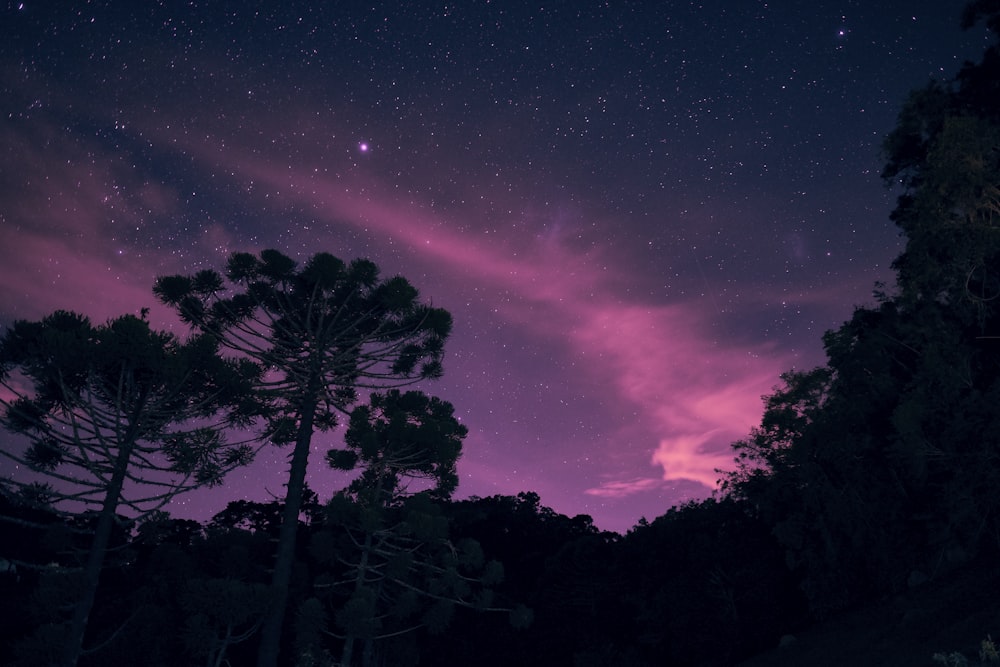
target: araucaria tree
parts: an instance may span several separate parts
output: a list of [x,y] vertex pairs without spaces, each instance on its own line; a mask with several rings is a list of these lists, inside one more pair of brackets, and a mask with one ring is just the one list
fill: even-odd
[[120,510],[134,519],[163,506],[178,493],[200,486],[219,484],[227,470],[248,463],[254,452],[247,443],[227,444],[222,433],[233,426],[247,426],[255,414],[252,388],[259,378],[259,368],[248,361],[227,361],[218,356],[216,341],[202,335],[183,342],[170,334],[153,331],[145,320],[127,315],[97,327],[81,316],[61,310],[38,322],[17,321],[0,341],[0,425],[22,437],[0,449],[0,454],[18,464],[21,475],[3,480],[3,487],[28,501],[71,512],[93,511],[96,521],[68,625],[61,625],[56,639],[60,644],[58,665],[74,666],[83,652],[83,642],[109,544]]
[[385,393],[373,393],[368,404],[357,407],[352,411],[343,449],[332,449],[327,454],[327,462],[334,468],[352,470],[360,465],[363,471],[347,490],[366,507],[384,508],[399,502],[407,493],[412,482],[422,479],[430,485],[428,491],[438,498],[447,499],[458,485],[456,465],[467,430],[454,416],[453,405],[417,391],[392,390]]
[[[373,393],[369,403],[353,410],[343,449],[329,450],[327,460],[332,467],[347,470],[361,467],[361,475],[331,501],[330,509],[340,540],[326,549],[313,547],[316,554],[325,553],[344,570],[342,577],[331,581],[327,590],[341,596],[342,604],[335,618],[343,637],[340,665],[352,666],[354,642],[364,641],[364,664],[371,664],[372,643],[382,636],[391,637],[424,625],[444,626],[454,603],[473,605],[464,599],[472,593],[472,579],[460,572],[460,564],[482,568],[482,553],[477,545],[462,545],[479,559],[460,563],[459,553],[447,540],[447,522],[435,513],[431,498],[447,499],[457,485],[456,464],[467,429],[454,417],[452,404],[416,391]],[[420,598],[431,600],[431,609],[421,609]]]
[[357,398],[357,390],[390,388],[441,375],[443,346],[452,326],[449,312],[420,303],[417,290],[402,276],[381,280],[377,266],[369,260],[355,260],[348,264],[328,253],[317,253],[302,266],[276,250],[263,250],[259,256],[241,252],[230,256],[225,273],[229,285],[216,271],[206,270],[191,276],[161,277],[153,290],[163,302],[174,307],[185,321],[217,339],[234,352],[261,362],[268,371],[261,391],[271,402],[269,438],[277,444],[293,444],[284,511],[271,587],[271,606],[263,626],[258,664],[262,667],[276,666],[293,563],[300,505],[313,433],[334,428],[339,413],[346,413]]

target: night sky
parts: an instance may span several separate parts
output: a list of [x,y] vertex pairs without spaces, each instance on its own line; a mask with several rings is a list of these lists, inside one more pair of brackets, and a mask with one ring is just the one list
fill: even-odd
[[[986,48],[985,31],[960,32],[961,1],[903,1],[503,2],[25,2],[5,3],[0,23],[0,326],[65,307],[100,320],[150,307],[154,326],[184,331],[150,293],[155,276],[223,266],[228,253],[275,248],[302,260],[319,251],[374,260],[386,275],[401,274],[456,320],[441,380],[420,387],[452,403],[470,431],[459,466],[459,497],[537,491],[543,503],[565,514],[590,513],[599,527],[621,531],[682,501],[707,496],[730,459],[729,446],[760,420],[762,400],[785,370],[822,364],[821,336],[870,299],[875,280],[888,281],[902,242],[888,217],[897,193],[881,184],[879,147],[908,92],[932,78],[948,78]],[[205,520],[235,498],[266,500],[282,495],[287,453],[270,447],[221,489],[190,494],[169,509],[177,515]],[[320,461],[338,434],[315,440],[310,485],[325,499],[345,482]]]

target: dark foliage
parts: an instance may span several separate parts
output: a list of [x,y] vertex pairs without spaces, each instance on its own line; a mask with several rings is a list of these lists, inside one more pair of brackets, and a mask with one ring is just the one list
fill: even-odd
[[[262,667],[275,666],[285,633],[284,619],[294,566],[299,511],[313,434],[333,429],[358,398],[359,390],[387,389],[441,376],[444,343],[451,331],[452,319],[447,311],[420,303],[418,291],[403,277],[380,278],[378,267],[368,259],[356,259],[348,264],[328,253],[316,253],[302,266],[276,250],[268,249],[259,254],[233,253],[226,264],[225,277],[213,270],[158,278],[153,288],[156,296],[196,330],[241,357],[251,358],[268,370],[268,377],[258,385],[258,395],[269,399],[267,438],[277,445],[292,445],[285,501],[271,586],[271,596],[258,663]],[[338,462],[343,465],[352,462],[342,456]]]
[[[84,643],[101,576],[114,538],[127,523],[119,515],[119,509],[136,517],[153,512],[179,493],[198,487],[220,485],[225,473],[252,460],[254,450],[246,443],[227,443],[225,430],[248,424],[257,412],[252,387],[259,376],[259,368],[247,362],[222,360],[212,339],[196,336],[184,342],[167,333],[154,331],[144,319],[125,315],[97,327],[76,313],[59,311],[37,322],[16,321],[0,340],[0,425],[14,436],[0,450],[0,455],[16,464],[20,473],[0,481],[0,487],[17,493],[20,502],[40,508],[73,512],[65,523],[78,533],[90,535],[88,545],[72,545],[81,561],[49,572],[41,583],[53,585],[48,617],[28,644],[48,655],[42,661],[72,667],[87,650]],[[55,588],[63,588],[62,599],[54,595]]]
[[[1000,303],[1000,57],[994,44],[978,64],[967,63],[951,83],[934,82],[912,94],[887,140],[884,178],[903,187],[892,217],[907,241],[895,264],[897,283],[894,293],[879,292],[876,306],[857,309],[850,321],[824,336],[827,365],[812,371],[792,373],[768,400],[761,426],[736,445],[738,468],[723,480],[728,497],[747,504],[771,528],[785,550],[814,615],[821,617],[870,601],[873,597],[903,591],[910,585],[1000,550],[1000,505],[995,491],[1000,481]],[[996,33],[1000,16],[998,3],[983,1],[970,4],[965,22],[984,20]]]

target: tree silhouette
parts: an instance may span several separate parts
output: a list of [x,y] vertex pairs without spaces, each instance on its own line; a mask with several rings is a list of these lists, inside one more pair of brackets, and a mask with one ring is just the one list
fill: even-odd
[[416,480],[428,480],[433,496],[448,499],[458,484],[456,464],[461,452],[462,442],[468,431],[454,416],[454,407],[449,403],[416,391],[391,390],[385,393],[372,393],[368,405],[359,406],[352,411],[343,449],[332,449],[327,454],[327,462],[336,469],[353,470],[360,465],[363,474],[348,487],[348,492],[366,506],[374,508],[389,507],[399,502],[408,491],[410,483]]
[[272,404],[268,436],[277,444],[293,443],[282,523],[271,587],[271,606],[263,626],[258,666],[276,666],[295,550],[296,533],[310,446],[314,432],[332,429],[357,398],[358,389],[383,389],[441,376],[443,344],[452,329],[449,312],[419,303],[418,292],[402,276],[381,280],[377,266],[369,260],[355,260],[348,264],[327,253],[317,253],[300,270],[292,259],[275,250],[263,250],[258,257],[248,253],[232,254],[225,270],[230,287],[216,271],[206,270],[191,276],[160,277],[153,289],[162,302],[174,307],[186,322],[217,338],[223,346],[262,363],[269,372],[260,389]]
[[[884,145],[887,163],[882,176],[903,188],[892,217],[906,238],[906,246],[893,265],[898,278],[895,292],[878,291],[876,306],[858,308],[848,322],[823,336],[828,363],[822,368],[783,375],[784,385],[768,398],[762,424],[736,446],[738,468],[724,481],[724,492],[747,502],[752,511],[772,526],[798,573],[814,613],[823,614],[852,604],[874,594],[901,590],[916,574],[935,573],[965,562],[986,547],[1000,547],[1000,504],[996,497],[1000,424],[995,408],[1000,395],[1000,256],[1000,53],[994,43],[978,64],[966,64],[952,82],[934,82],[912,94]],[[969,5],[965,22],[982,19],[1000,37],[1000,4],[986,0]]]
[[225,664],[226,652],[231,646],[247,640],[256,632],[267,607],[267,589],[265,585],[248,583],[229,577],[221,578],[197,579],[187,582],[180,597],[186,620],[182,636],[187,649],[196,656],[204,658],[206,667],[221,667]]
[[[912,93],[900,113],[897,125],[884,141],[886,163],[882,174],[887,183],[904,186],[891,217],[907,238],[906,248],[894,262],[900,290],[899,298],[908,306],[921,299],[945,302],[963,317],[973,316],[983,331],[988,318],[995,318],[1000,301],[1000,101],[1000,44],[989,45],[980,63],[967,63],[950,83],[934,82]],[[1000,37],[1000,11],[992,0],[984,0],[968,4],[962,21],[966,28],[984,20],[996,38]]]
[[222,430],[233,425],[246,426],[254,414],[250,391],[259,369],[248,362],[226,362],[218,356],[215,342],[200,336],[183,343],[169,334],[152,331],[146,321],[128,315],[95,327],[82,316],[60,310],[38,322],[16,321],[0,342],[0,383],[7,393],[0,400],[2,426],[26,439],[25,448],[4,447],[0,453],[32,474],[3,481],[30,502],[97,514],[76,601],[62,644],[59,665],[75,665],[82,651],[88,618],[95,599],[105,556],[120,509],[138,517],[160,508],[178,493],[200,486],[219,484],[227,470],[248,463],[254,452],[247,443],[226,444]]
[[[325,551],[344,571],[344,575],[328,584],[330,589],[342,589],[346,598],[335,617],[344,637],[340,665],[352,665],[355,640],[364,640],[363,665],[372,663],[374,642],[381,638],[396,637],[424,626],[439,632],[448,624],[454,605],[488,609],[492,599],[488,586],[501,578],[502,569],[497,562],[487,563],[479,544],[468,539],[453,545],[448,539],[448,522],[432,499],[447,500],[457,485],[456,464],[467,429],[454,417],[452,405],[418,391],[374,393],[367,404],[353,410],[345,439],[346,448],[331,450],[326,458],[333,467],[347,470],[362,467],[361,475],[330,503],[332,526],[341,537]],[[420,488],[421,481],[430,488]]]

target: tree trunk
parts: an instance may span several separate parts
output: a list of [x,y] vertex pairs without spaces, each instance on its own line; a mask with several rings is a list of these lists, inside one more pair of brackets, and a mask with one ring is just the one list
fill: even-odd
[[[365,540],[358,566],[358,571],[355,582],[355,587],[354,592],[357,593],[365,585],[365,581],[368,570],[368,565],[373,547],[374,536],[371,530],[365,529]],[[355,639],[354,635],[350,632],[348,632],[343,646],[340,667],[351,667],[351,662],[353,659],[353,650]],[[379,475],[376,490],[376,498],[380,497],[383,489],[384,475]]]
[[303,409],[291,462],[285,502],[278,542],[270,593],[269,607],[263,623],[257,663],[257,667],[277,667],[280,648],[282,629],[289,590],[290,580],[295,557],[296,537],[312,435],[315,409],[315,400],[311,394]]
[[83,574],[83,587],[80,600],[76,603],[63,649],[60,664],[64,667],[75,667],[83,650],[83,642],[88,622],[96,597],[100,576],[113,527],[115,515],[132,453],[132,447],[129,445],[120,447],[111,481],[106,492]]
[[[372,548],[372,536],[370,531],[366,531],[364,547],[358,567],[358,571],[355,582],[355,593],[357,593],[364,585],[368,567],[369,556]],[[349,631],[345,638],[340,664],[341,667],[351,667],[355,637],[353,633]]]
[[231,640],[233,627],[232,625],[227,625],[225,637],[221,641],[216,655],[213,660],[211,654],[209,657],[208,667],[221,667],[224,661],[224,657]]

